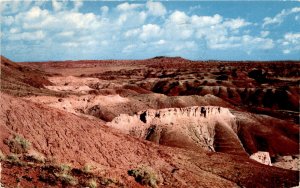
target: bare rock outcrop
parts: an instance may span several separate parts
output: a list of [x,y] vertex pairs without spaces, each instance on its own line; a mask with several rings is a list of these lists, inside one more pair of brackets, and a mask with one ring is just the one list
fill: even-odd
[[261,151],[257,152],[251,155],[250,158],[251,159],[256,161],[262,164],[263,164],[267,165],[272,166],[271,159],[269,153],[270,152],[266,152]]
[[151,110],[141,111],[132,116],[126,114],[122,114],[115,118],[112,122],[108,122],[107,125],[121,130],[125,133],[136,137],[148,140],[164,145],[187,148],[196,148],[208,151],[218,151],[220,150],[225,153],[242,154],[246,155],[246,153],[236,133],[237,131],[237,126],[235,116],[226,108],[211,106],[192,106],[194,107],[178,108],[169,108],[158,110]]
[[274,166],[281,168],[287,169],[300,171],[300,162],[299,158],[300,156],[298,155],[292,155],[288,156],[279,156],[275,158],[273,165]]

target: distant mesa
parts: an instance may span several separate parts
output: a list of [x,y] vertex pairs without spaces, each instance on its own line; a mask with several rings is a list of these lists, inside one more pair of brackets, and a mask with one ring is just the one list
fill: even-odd
[[169,57],[171,56],[156,56],[150,59],[155,59],[155,60],[159,59],[174,60],[179,61],[177,60],[190,61],[187,59],[183,58],[179,56]]

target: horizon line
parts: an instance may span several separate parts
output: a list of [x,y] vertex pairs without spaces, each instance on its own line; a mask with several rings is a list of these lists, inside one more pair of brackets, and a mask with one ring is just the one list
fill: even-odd
[[287,62],[300,62],[300,58],[299,60],[287,59],[280,59],[260,60],[231,60],[211,59],[198,59],[194,60],[186,58],[179,56],[156,56],[148,58],[142,59],[118,59],[79,59],[73,60],[75,59],[54,60],[50,60],[32,61],[16,61],[3,55],[1,55],[1,60],[2,58],[3,57],[8,59],[11,61],[18,63],[41,63],[60,62],[66,62],[71,61],[75,62],[84,61],[142,61],[154,59],[166,59],[179,58],[187,61],[198,62]]

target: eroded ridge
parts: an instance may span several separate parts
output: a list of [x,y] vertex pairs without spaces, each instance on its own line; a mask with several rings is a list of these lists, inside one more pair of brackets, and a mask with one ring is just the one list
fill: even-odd
[[237,125],[235,116],[227,108],[212,106],[192,106],[194,107],[178,108],[169,108],[158,110],[149,109],[145,111],[141,111],[132,116],[125,114],[121,114],[112,121],[107,123],[108,126],[116,128],[123,131],[125,133],[136,137],[141,138],[165,145],[189,148],[199,148],[208,151],[217,151],[220,149],[228,148],[223,152],[242,153],[246,154],[237,135]]

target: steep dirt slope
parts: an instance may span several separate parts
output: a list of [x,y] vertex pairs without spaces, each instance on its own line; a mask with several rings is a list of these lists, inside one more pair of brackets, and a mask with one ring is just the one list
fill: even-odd
[[260,115],[248,113],[243,112],[233,111],[233,113],[236,117],[237,122],[238,126],[238,133],[239,137],[243,144],[247,152],[251,154],[260,151],[268,151],[271,157],[275,157],[277,155],[291,155],[299,153],[299,125],[282,120],[265,115]]
[[[8,146],[3,141],[11,136],[17,134],[21,135],[31,143],[34,150],[47,158],[54,160],[57,164],[66,163],[70,163],[78,167],[86,163],[90,163],[102,169],[104,173],[115,177],[129,187],[137,187],[133,178],[127,175],[127,171],[142,164],[152,167],[161,177],[160,185],[164,187],[221,187],[250,186],[255,181],[257,186],[272,187],[277,187],[281,185],[291,186],[298,184],[298,172],[285,170],[262,165],[248,159],[234,155],[227,155],[216,153],[197,153],[187,150],[165,147],[136,139],[129,136],[123,135],[117,131],[107,127],[97,121],[91,120],[38,104],[30,102],[1,93],[1,104],[0,119],[1,137],[0,148],[3,153],[8,154],[11,152]],[[7,173],[8,169],[4,166],[2,183],[16,187],[17,183],[11,179],[11,174]],[[20,166],[18,168],[22,169],[24,167]]]
[[23,96],[35,94],[43,95],[58,94],[56,92],[49,90],[44,87],[46,85],[52,85],[52,84],[47,78],[48,74],[39,70],[19,64],[13,62],[6,58],[2,56],[0,60],[1,64],[1,90],[4,92],[19,96]]

